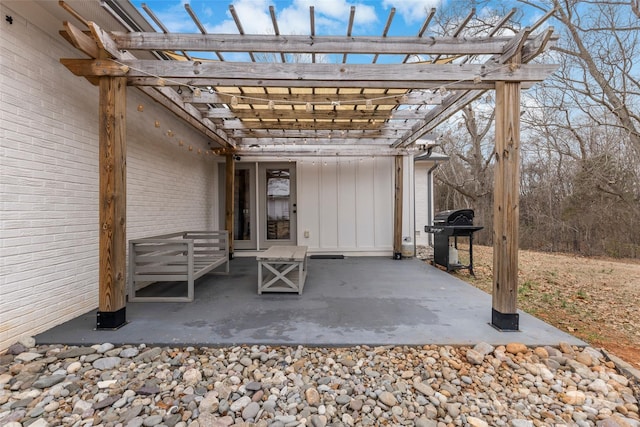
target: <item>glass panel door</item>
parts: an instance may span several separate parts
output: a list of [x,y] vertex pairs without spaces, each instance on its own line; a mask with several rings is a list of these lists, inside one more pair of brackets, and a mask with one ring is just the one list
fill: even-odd
[[[256,165],[251,163],[236,163],[235,167],[234,186],[234,216],[233,223],[234,249],[256,249],[257,245],[258,235],[256,201]],[[225,183],[225,173],[224,164],[219,168],[220,186],[220,194],[223,201],[220,205],[220,224],[222,230],[225,226],[225,209],[224,205]]]
[[295,197],[295,164],[264,163],[260,165],[261,206],[260,211],[260,217],[263,221],[263,229],[261,233],[260,248],[266,248],[273,245],[291,245],[296,243],[296,219],[295,215],[297,209]]

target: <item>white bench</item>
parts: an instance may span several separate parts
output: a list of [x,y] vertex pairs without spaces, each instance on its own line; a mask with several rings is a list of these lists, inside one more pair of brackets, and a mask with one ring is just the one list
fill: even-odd
[[[229,273],[229,254],[228,231],[187,231],[129,241],[128,294],[129,302],[191,302],[194,298],[194,281],[204,275],[225,264],[225,272]],[[187,288],[187,296],[138,296],[137,291],[154,282],[172,282],[174,281],[186,282]]]
[[[258,294],[262,294],[262,292],[295,292],[302,294],[307,272],[307,246],[273,246],[268,249],[256,257],[258,264]],[[263,274],[263,270],[266,270],[266,274]]]

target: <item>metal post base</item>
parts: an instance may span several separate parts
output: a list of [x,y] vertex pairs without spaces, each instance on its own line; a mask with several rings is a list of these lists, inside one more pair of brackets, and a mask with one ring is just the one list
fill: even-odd
[[402,258],[402,254],[399,252],[395,252],[393,255],[393,259],[396,260],[401,260]]
[[112,312],[105,312],[97,311],[97,323],[96,330],[112,330],[120,328],[126,324],[126,307],[124,307],[119,310]]
[[501,313],[492,308],[492,321],[491,325],[500,331],[519,331],[519,313]]

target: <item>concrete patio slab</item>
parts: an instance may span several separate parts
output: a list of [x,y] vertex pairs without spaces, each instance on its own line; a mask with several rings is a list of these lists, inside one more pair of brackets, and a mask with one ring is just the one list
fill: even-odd
[[[308,275],[303,294],[257,294],[257,263],[255,258],[237,258],[232,261],[230,275],[207,275],[196,282],[194,303],[129,303],[126,308],[128,324],[115,331],[95,331],[96,311],[90,312],[36,336],[38,344],[89,345],[106,342],[118,345],[129,344],[226,346],[240,344],[327,346],[374,345],[417,345],[428,344],[471,345],[482,341],[495,345],[518,342],[530,345],[557,345],[560,341],[582,346],[586,343],[545,323],[530,315],[520,312],[520,332],[500,332],[491,326],[491,296],[445,272],[416,259],[396,260],[379,257],[355,257],[342,259],[309,259]],[[152,292],[168,292],[179,284],[155,284]]]

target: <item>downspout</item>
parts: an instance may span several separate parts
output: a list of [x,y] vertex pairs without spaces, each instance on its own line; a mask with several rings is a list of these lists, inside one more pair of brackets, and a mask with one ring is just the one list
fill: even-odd
[[[428,207],[427,212],[428,225],[433,225],[434,196],[433,179],[433,173],[435,169],[440,165],[436,160],[434,164],[427,172],[427,182],[428,192],[429,196],[427,202]],[[432,233],[428,233],[428,244],[433,248],[434,241],[434,237]]]

